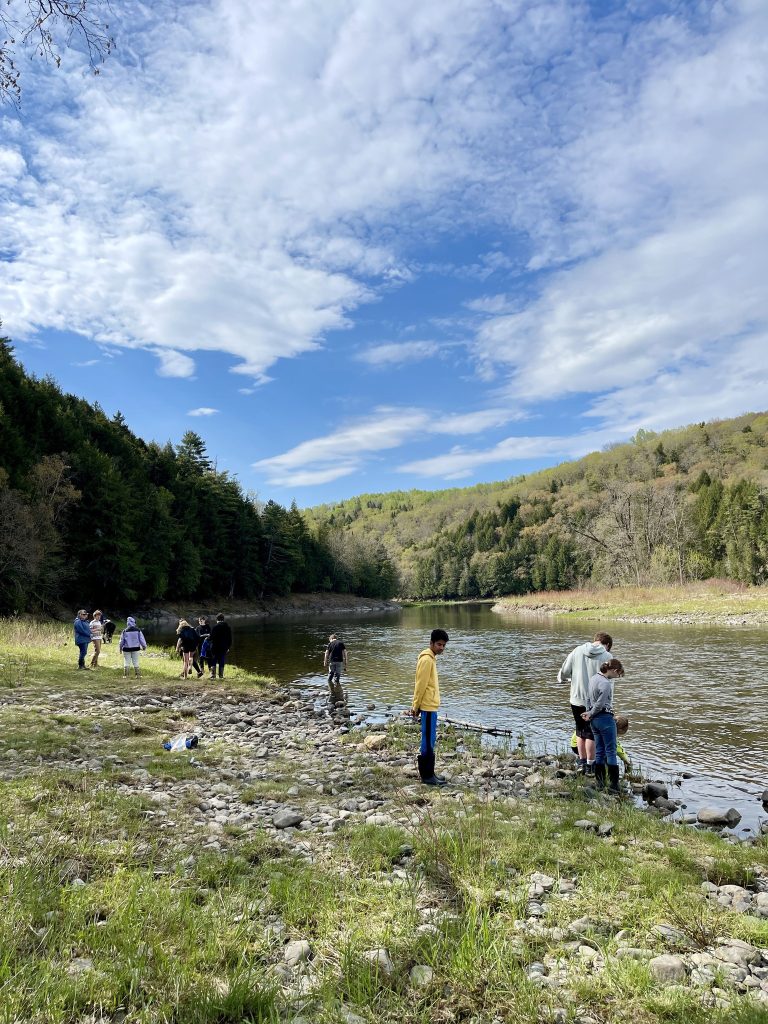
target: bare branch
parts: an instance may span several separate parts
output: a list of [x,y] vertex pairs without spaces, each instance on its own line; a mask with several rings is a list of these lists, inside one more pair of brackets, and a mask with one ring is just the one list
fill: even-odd
[[115,47],[115,41],[109,30],[109,23],[101,17],[109,11],[109,0],[3,0],[0,10],[0,82],[0,100],[18,105],[21,97],[20,75],[16,57],[17,46],[60,67],[63,49],[78,49],[83,51],[94,74],[99,74],[101,66]]

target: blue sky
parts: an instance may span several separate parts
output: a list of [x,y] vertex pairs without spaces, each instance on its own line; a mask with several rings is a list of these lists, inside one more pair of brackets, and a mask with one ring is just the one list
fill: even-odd
[[309,505],[371,491],[452,486],[499,479],[572,458],[634,434],[768,407],[768,5],[762,0],[376,0],[222,0],[146,5],[126,0],[109,17],[118,45],[99,78],[86,73],[78,53],[67,53],[60,69],[26,61],[22,110],[0,109],[0,319],[25,367],[124,417],[144,438],[177,442],[186,429],[201,433],[218,464],[263,498]]

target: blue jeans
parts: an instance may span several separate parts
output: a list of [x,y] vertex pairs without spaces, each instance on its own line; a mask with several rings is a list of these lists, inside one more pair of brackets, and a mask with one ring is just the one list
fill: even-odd
[[602,711],[589,720],[595,739],[595,764],[618,765],[618,760],[616,747],[617,743],[616,725],[614,716],[606,711]]
[[85,641],[81,643],[78,641],[79,655],[78,667],[81,668],[85,667],[85,661],[90,641]]
[[213,657],[208,659],[210,665],[212,670],[212,673],[215,677],[217,666],[219,678],[224,678],[224,670],[227,652],[222,653],[218,652],[214,652]]
[[437,711],[429,711],[421,710],[421,741],[420,754],[423,755],[433,753],[436,741],[437,715]]

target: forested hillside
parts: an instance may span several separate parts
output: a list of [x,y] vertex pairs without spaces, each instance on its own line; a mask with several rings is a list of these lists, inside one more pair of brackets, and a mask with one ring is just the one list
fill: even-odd
[[260,597],[299,591],[333,590],[387,598],[399,590],[395,567],[380,544],[326,525],[311,532],[295,505],[288,510],[271,501],[263,505],[244,492],[236,479],[216,470],[201,437],[189,431],[179,445],[147,443],[130,432],[119,413],[110,419],[100,408],[61,391],[53,380],[29,377],[15,360],[9,340],[0,338],[0,613],[52,607],[62,602],[120,609],[131,603],[169,598]]
[[613,446],[570,463],[500,483],[432,492],[414,491],[364,495],[349,501],[308,510],[307,519],[315,526],[338,528],[382,542],[399,565],[404,595],[421,598],[463,598],[568,588],[589,583],[665,583],[722,576],[750,583],[764,583],[768,577],[768,413],[758,413],[721,421],[705,422],[657,434],[640,430],[631,443]]

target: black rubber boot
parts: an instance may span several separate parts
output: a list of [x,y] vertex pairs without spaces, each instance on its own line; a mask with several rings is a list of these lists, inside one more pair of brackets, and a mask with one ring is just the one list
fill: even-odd
[[609,787],[608,792],[615,795],[620,795],[619,778],[619,774],[620,770],[618,765],[609,765],[606,766],[609,780]]
[[427,761],[428,755],[419,754],[417,758],[418,769],[421,780],[425,781],[430,777],[431,773],[429,770]]
[[435,758],[434,750],[429,753],[424,755],[420,755],[424,763],[424,770],[426,774],[421,777],[424,784],[435,786],[443,786],[447,782],[441,777],[436,776],[434,772]]
[[603,763],[594,763],[594,772],[595,782],[598,789],[604,789],[606,784],[606,765]]

